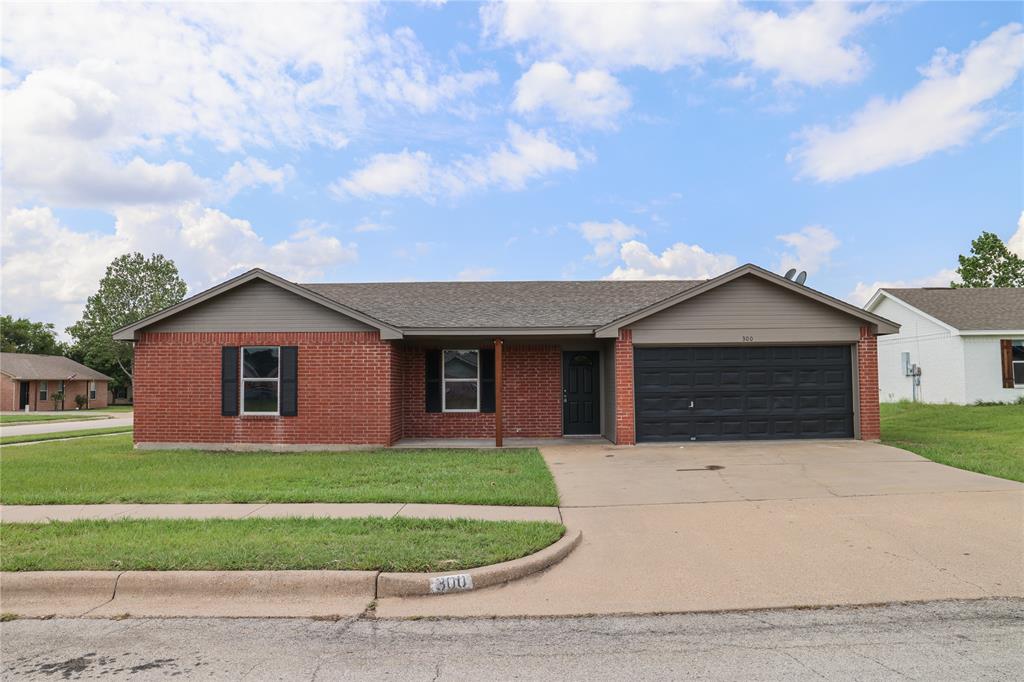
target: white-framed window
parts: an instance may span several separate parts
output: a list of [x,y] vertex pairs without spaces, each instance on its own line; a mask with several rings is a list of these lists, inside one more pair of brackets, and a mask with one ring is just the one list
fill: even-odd
[[480,365],[479,350],[443,350],[442,355],[442,408],[444,412],[478,412],[480,407]]
[[60,379],[59,384],[59,393],[63,395],[65,391],[65,381]]
[[97,396],[96,385],[96,381],[90,381],[88,386],[89,396],[89,400],[95,400]]
[[1016,339],[1011,341],[1011,354],[1012,370],[1014,381],[1014,386],[1018,388],[1024,388],[1024,339]]
[[39,381],[39,400],[44,401],[48,400],[48,381]]
[[241,363],[240,402],[242,414],[279,415],[280,391],[280,348],[276,346],[251,346],[241,348]]

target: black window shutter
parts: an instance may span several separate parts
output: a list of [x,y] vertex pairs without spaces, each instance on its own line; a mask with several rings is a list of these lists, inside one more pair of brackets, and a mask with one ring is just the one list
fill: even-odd
[[441,350],[435,350],[429,349],[424,352],[425,362],[425,376],[426,412],[442,412]]
[[237,416],[239,412],[239,348],[232,346],[223,346],[222,351],[221,386],[221,412],[222,416]]
[[283,346],[280,350],[280,416],[297,416],[297,360],[298,348],[294,346]]
[[480,411],[483,413],[495,413],[495,353],[493,349],[480,349]]

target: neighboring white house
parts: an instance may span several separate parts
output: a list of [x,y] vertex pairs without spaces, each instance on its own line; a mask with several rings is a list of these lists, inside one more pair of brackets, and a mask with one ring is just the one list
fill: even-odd
[[[931,403],[1015,402],[1024,395],[1024,288],[953,289],[949,288],[886,289],[878,290],[865,307],[867,311],[901,324],[900,333],[878,338],[879,389],[881,401],[914,400]],[[915,388],[915,367],[920,369]]]

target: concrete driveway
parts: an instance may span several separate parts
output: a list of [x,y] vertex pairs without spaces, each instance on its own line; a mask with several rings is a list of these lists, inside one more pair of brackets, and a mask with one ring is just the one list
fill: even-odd
[[560,615],[610,613],[644,613],[844,604],[1024,595],[1024,485],[946,467],[894,448],[852,440],[659,446],[558,446],[541,448],[561,490],[563,522],[584,532],[583,544],[563,562],[541,574],[497,588],[456,595],[379,600],[378,616]]

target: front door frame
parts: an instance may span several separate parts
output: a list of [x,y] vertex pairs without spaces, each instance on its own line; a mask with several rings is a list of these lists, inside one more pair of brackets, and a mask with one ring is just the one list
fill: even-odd
[[23,411],[25,407],[29,405],[31,401],[31,386],[29,381],[19,381],[19,394],[18,411]]
[[[601,395],[602,391],[601,354],[599,350],[574,350],[562,349],[562,430],[563,436],[601,436],[602,430]],[[593,357],[592,365],[594,373],[593,382],[594,408],[593,431],[586,433],[574,433],[570,434],[566,432],[567,388],[569,365],[572,356],[583,354]]]

